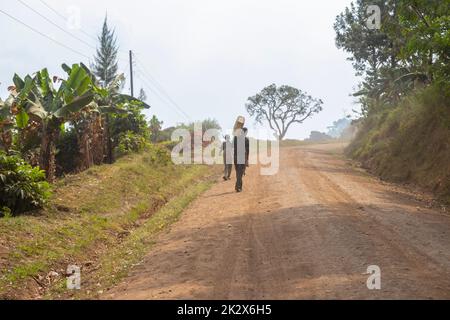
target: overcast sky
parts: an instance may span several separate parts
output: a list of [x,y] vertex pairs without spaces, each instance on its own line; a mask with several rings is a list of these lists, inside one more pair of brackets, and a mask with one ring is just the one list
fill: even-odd
[[[14,72],[22,76],[47,66],[53,75],[64,75],[60,67],[61,63],[89,62],[85,56],[92,57],[97,44],[92,38],[100,32],[105,14],[108,13],[109,23],[115,28],[121,51],[120,70],[129,75],[127,51],[132,49],[137,57],[135,87],[137,93],[142,86],[148,95],[148,103],[153,106],[148,115],[156,114],[167,126],[182,122],[207,118],[216,118],[224,128],[232,127],[238,114],[248,117],[245,110],[246,99],[272,83],[294,86],[324,101],[324,111],[301,125],[291,128],[288,138],[307,138],[311,130],[324,130],[336,120],[351,112],[355,107],[353,98],[349,96],[356,86],[358,81],[350,64],[346,59],[346,54],[335,48],[333,24],[335,17],[349,5],[349,0],[308,1],[290,0],[138,0],[119,1],[103,0],[44,0],[64,16],[73,18],[66,21],[46,7],[41,0],[21,0],[85,42],[81,42],[60,30],[16,0],[1,1],[0,9],[12,15],[50,37],[82,54],[75,53],[46,39],[0,13],[0,28],[2,35],[0,50],[0,97],[5,98]],[[77,11],[81,11],[80,20],[81,31],[68,28],[77,26]],[[249,120],[249,128],[254,130],[253,121]]]

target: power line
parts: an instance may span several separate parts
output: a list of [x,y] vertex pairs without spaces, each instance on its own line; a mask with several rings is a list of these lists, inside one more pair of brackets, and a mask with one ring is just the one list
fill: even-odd
[[[67,17],[66,17],[61,13],[57,10],[51,6],[45,1],[43,0],[39,0],[42,4],[54,13],[61,19],[64,21],[67,21]],[[88,37],[96,42],[99,40],[97,37],[90,34],[81,28],[80,29],[79,31]],[[119,57],[119,60],[123,62],[129,61],[128,60],[128,52],[119,48],[119,52],[120,50],[121,54],[126,55],[127,58],[126,59],[123,57]]]
[[96,48],[90,44],[72,33],[61,27],[50,19],[45,16],[35,9],[21,0],[16,0],[24,6],[38,15],[49,23],[68,35],[84,44],[92,49],[96,50]]
[[[92,49],[96,50],[98,49],[87,42],[61,27],[48,18],[43,15],[36,10],[25,3],[21,0],[16,0],[19,2],[50,23],[62,31],[79,41],[88,46]],[[44,0],[40,0],[41,3],[50,10],[54,13],[61,19],[64,21],[67,21],[67,19],[63,14],[59,12],[51,6],[45,1]],[[79,29],[82,33],[95,41],[99,41],[95,37],[86,32],[83,29]],[[118,60],[127,63],[128,60],[125,59],[121,57],[118,57]]]
[[[45,34],[33,27],[27,24],[19,19],[0,9],[0,12],[16,22],[24,26],[34,32],[47,39],[64,48],[73,52],[90,60],[90,57],[71,47],[66,45],[63,43]],[[183,117],[190,119],[190,118],[167,93],[159,82],[153,77],[145,70],[145,73],[139,70],[142,76],[151,83],[152,83],[155,88],[172,104]],[[60,30],[95,50],[97,49],[82,39],[64,29],[42,14],[21,0],[16,0],[20,3]],[[40,0],[40,2],[59,17],[64,20],[67,18],[43,0]],[[151,89],[150,85],[150,90],[162,101],[164,102],[164,100],[157,91]],[[127,63],[129,67],[130,65],[129,61],[119,57],[119,60],[128,62]],[[81,30],[83,33],[93,39],[96,39],[87,33]],[[144,81],[140,76],[139,78]],[[146,82],[147,86],[149,84]]]
[[151,86],[155,88],[156,89],[152,91],[156,94],[161,98],[161,95],[165,98],[166,102],[169,102],[169,106],[174,110],[175,110],[181,115],[188,120],[191,121],[191,119],[189,115],[185,112],[175,103],[173,101],[166,93],[159,88],[158,87],[155,83],[148,79],[148,78],[143,72],[141,69],[136,69],[143,78],[139,78],[142,80],[145,80],[147,84],[151,83]]
[[136,59],[140,64],[142,68],[142,73],[148,77],[148,78],[152,80],[149,80],[154,83],[156,87],[157,87],[170,99],[172,103],[177,104],[169,95],[165,90],[161,84],[148,72],[141,60],[137,57],[136,58]]
[[172,104],[167,103],[167,99],[166,101],[158,92],[151,88],[153,87],[147,82],[148,81],[140,76],[143,75],[139,72],[140,73],[136,73],[137,78],[141,80],[141,83],[144,84],[144,88],[149,90],[152,93],[164,104],[173,110],[181,116],[181,118],[186,118],[187,120],[191,120],[188,118],[178,110],[171,105]]
[[[54,13],[64,21],[66,22],[67,21],[67,17],[66,17],[51,6],[45,1],[43,0],[39,0],[42,4]],[[86,32],[82,29],[80,29],[80,33],[81,32],[88,37],[96,42],[99,40],[95,37]]]
[[140,71],[144,77],[146,77],[148,81],[154,84],[154,85],[161,94],[165,96],[168,101],[175,107],[188,119],[190,119],[189,115],[173,100],[161,84],[152,76],[150,74],[145,68],[143,64],[140,59],[136,57],[137,62],[139,62],[139,65],[143,68]]
[[171,104],[167,103],[167,98],[165,99],[156,91],[153,89],[151,88],[154,87],[147,82],[148,80],[140,76],[143,76],[142,72],[138,69],[136,75],[137,78],[141,80],[142,83],[146,86],[145,89],[149,89],[150,92],[154,94],[157,98],[167,106],[171,108],[176,112],[183,118],[185,118],[190,121],[191,119],[186,115],[181,112],[177,109],[172,106]]
[[1,13],[6,16],[18,23],[24,26],[32,31],[49,40],[60,46],[77,54],[87,59],[90,59],[90,57],[62,43],[43,33],[29,25],[25,23],[6,12],[0,9],[0,13]]

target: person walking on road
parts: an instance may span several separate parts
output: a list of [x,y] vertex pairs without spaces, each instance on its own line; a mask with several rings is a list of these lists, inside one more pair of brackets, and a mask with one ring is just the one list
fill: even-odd
[[231,139],[229,135],[225,135],[225,140],[223,143],[221,151],[223,155],[224,167],[224,174],[223,178],[226,182],[227,181],[231,179],[231,175],[233,164],[233,145],[231,141]]
[[247,128],[243,128],[242,130],[238,130],[237,134],[234,138],[234,161],[237,179],[235,189],[236,192],[242,192],[243,186],[243,176],[245,175],[246,169],[249,165],[249,139],[247,138],[248,130]]

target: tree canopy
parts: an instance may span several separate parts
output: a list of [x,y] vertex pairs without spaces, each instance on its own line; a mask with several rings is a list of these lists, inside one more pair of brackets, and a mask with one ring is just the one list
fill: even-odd
[[[353,64],[357,74],[364,77],[359,91],[354,94],[359,97],[365,114],[382,106],[395,105],[414,88],[435,82],[439,84],[448,84],[450,77],[450,67],[448,54],[450,46],[450,27],[449,1],[433,0],[358,0],[349,6],[337,17],[334,26],[336,33],[336,46],[350,54],[349,59]],[[367,9],[369,5],[377,5],[380,9],[380,29],[369,28],[367,21],[368,16]]]
[[263,89],[264,90],[252,97],[248,98],[248,102],[246,105],[247,112],[260,124],[267,122],[276,135],[280,140],[284,139],[288,131],[293,124],[300,124],[315,114],[323,110],[323,101],[315,98],[300,90],[290,86],[285,85],[278,87],[274,84]]

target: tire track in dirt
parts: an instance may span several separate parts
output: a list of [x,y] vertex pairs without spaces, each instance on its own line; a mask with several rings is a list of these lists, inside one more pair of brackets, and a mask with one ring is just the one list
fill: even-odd
[[[349,194],[329,177],[327,172],[316,167],[318,162],[320,165],[320,159],[312,159],[310,155],[317,155],[316,151],[305,151],[296,159],[301,159],[299,167],[309,167],[315,169],[310,171],[306,169],[302,170],[306,174],[302,180],[307,185],[306,189],[312,192],[319,203],[332,205],[339,211],[349,213],[355,218],[344,222],[351,224],[351,231],[370,236],[366,240],[370,242],[362,241],[360,245],[367,245],[363,253],[359,248],[359,256],[363,257],[368,265],[371,260],[374,264],[378,261],[380,266],[389,266],[383,270],[394,271],[396,276],[402,273],[402,278],[418,287],[433,287],[421,292],[416,292],[426,298],[437,296],[450,297],[449,290],[441,288],[443,283],[446,288],[450,287],[449,265],[442,265],[424,251],[412,246],[404,236],[376,217],[381,208],[365,206],[357,201],[354,196]],[[391,263],[404,266],[403,269],[388,270]],[[401,290],[399,282],[388,284],[394,286],[396,291]],[[349,266],[342,268],[348,273]],[[322,187],[318,193],[317,186]],[[429,286],[434,282],[435,286]],[[346,182],[341,179],[340,183]],[[396,261],[385,261],[394,259]],[[353,252],[352,257],[357,252]],[[339,237],[335,239],[343,239]]]
[[[345,165],[342,160],[319,148],[332,148],[333,145],[316,148],[282,148],[279,173],[274,176],[259,176],[259,167],[251,167],[244,182],[244,192],[240,194],[233,193],[234,182],[220,182],[195,201],[172,228],[160,236],[155,246],[123,282],[103,296],[107,299],[310,299],[450,298],[450,254],[439,253],[450,246],[450,217],[392,193],[389,188]],[[382,291],[369,291],[366,286],[368,275],[364,274],[368,266],[378,264],[382,270]],[[417,206],[423,206],[423,213],[416,210]]]

